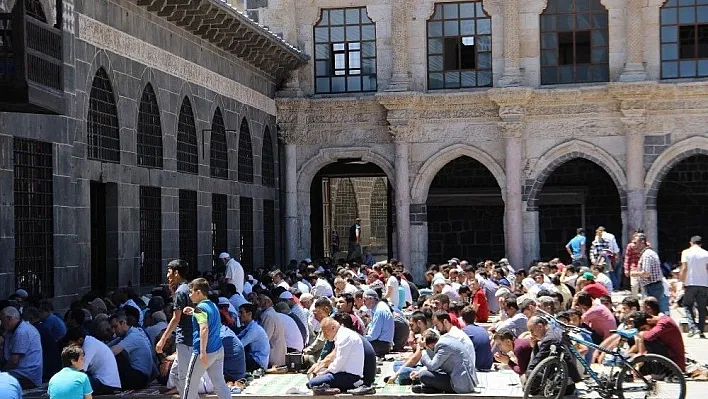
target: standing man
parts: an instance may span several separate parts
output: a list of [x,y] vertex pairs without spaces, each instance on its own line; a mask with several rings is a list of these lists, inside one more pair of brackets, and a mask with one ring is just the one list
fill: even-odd
[[226,270],[226,276],[225,274],[226,283],[230,283],[234,284],[238,293],[243,294],[244,286],[244,270],[241,264],[234,259],[232,259],[228,253],[224,252],[219,255],[219,258],[224,262]]
[[184,391],[189,363],[193,350],[193,328],[192,321],[190,317],[183,316],[183,309],[189,307],[194,307],[189,295],[189,287],[185,278],[188,266],[187,262],[180,259],[177,259],[170,262],[167,266],[167,280],[170,287],[174,293],[173,298],[174,307],[171,320],[161,338],[156,345],[156,351],[158,354],[162,352],[167,340],[171,335],[173,331],[176,331],[176,351],[177,355],[176,359],[177,365],[171,369],[177,370],[176,383],[176,387],[181,397],[184,396]]
[[[635,234],[642,233],[642,230],[638,230],[633,233],[632,239],[627,245],[625,250],[624,261],[624,272],[630,279],[630,285],[633,298],[638,298],[639,290],[639,283],[637,277],[631,277],[632,272],[637,271],[639,256],[639,252],[634,244],[633,239]],[[618,290],[620,287],[617,287]]]
[[583,228],[578,228],[576,232],[576,236],[568,242],[565,247],[567,251],[571,258],[571,262],[574,264],[578,264],[583,266],[587,266],[586,249],[586,240],[585,233]]
[[669,310],[668,298],[666,295],[663,283],[663,275],[660,260],[657,253],[647,245],[647,238],[645,234],[641,233],[635,235],[633,242],[640,253],[637,270],[630,275],[639,278],[639,285],[644,290],[646,295],[654,297],[658,300],[661,312],[668,314]]
[[[681,259],[681,267],[679,275],[680,280],[684,283],[685,291],[683,299],[683,303],[690,329],[688,336],[691,337],[697,334],[701,338],[705,338],[703,333],[705,324],[706,314],[706,308],[708,305],[708,252],[702,248],[702,238],[699,236],[693,236],[690,240],[690,247],[682,252]],[[694,303],[698,308],[698,322],[694,322]]]
[[347,261],[356,261],[362,264],[362,254],[360,241],[361,233],[361,224],[360,226],[361,219],[357,217],[354,224],[350,227],[349,232],[349,237],[348,250]]

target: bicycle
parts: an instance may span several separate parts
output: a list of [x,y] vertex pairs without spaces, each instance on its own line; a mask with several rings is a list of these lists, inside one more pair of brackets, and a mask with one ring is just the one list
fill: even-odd
[[[686,383],[685,376],[674,362],[664,356],[649,354],[630,357],[621,352],[621,347],[639,332],[635,329],[610,331],[620,336],[620,344],[614,349],[609,349],[581,338],[575,335],[591,334],[587,330],[561,322],[551,315],[539,309],[538,312],[552,324],[558,325],[563,331],[563,343],[572,355],[583,367],[589,376],[585,381],[589,390],[597,392],[603,399],[636,399],[640,398],[685,399],[686,393]],[[565,358],[566,352],[561,348],[550,347],[553,354],[540,362],[528,376],[524,389],[524,399],[541,396],[547,399],[559,399],[564,395],[569,375]],[[572,344],[580,344],[612,356],[609,373],[599,373],[592,369],[586,360]]]

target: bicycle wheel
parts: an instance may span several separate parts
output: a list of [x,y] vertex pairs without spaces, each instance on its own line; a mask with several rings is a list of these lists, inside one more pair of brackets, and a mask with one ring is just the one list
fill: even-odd
[[652,354],[636,356],[628,365],[624,365],[617,379],[616,392],[618,399],[661,399],[685,399],[686,393],[686,383],[685,376],[674,362],[663,356]]
[[568,374],[567,365],[557,357],[548,357],[540,362],[528,376],[524,389],[524,399],[533,398],[560,399],[564,396],[568,379]]

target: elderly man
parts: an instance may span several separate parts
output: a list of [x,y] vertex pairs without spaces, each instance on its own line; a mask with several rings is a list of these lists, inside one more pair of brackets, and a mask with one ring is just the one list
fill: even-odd
[[304,326],[300,327],[296,321],[298,319],[293,315],[291,315],[291,311],[289,307],[286,303],[280,302],[274,306],[274,308],[282,325],[285,335],[286,347],[287,353],[301,353],[304,348],[306,331],[304,331]]
[[[411,378],[420,380],[421,384],[412,387],[413,393],[454,393],[461,394],[473,392],[476,380],[474,366],[474,361],[466,356],[463,344],[455,338],[447,334],[439,336],[437,332],[429,329],[425,333],[418,345],[418,352],[423,347],[428,350],[422,352],[421,362],[425,368],[411,372]],[[433,352],[432,359],[428,353]]]
[[306,345],[309,341],[309,336],[310,336],[308,315],[305,309],[302,304],[297,302],[295,296],[289,291],[284,291],[279,295],[279,299],[285,302],[289,306],[292,313],[302,323],[306,330]]
[[223,252],[218,257],[224,262],[226,270],[225,276],[226,282],[234,284],[236,288],[236,292],[243,293],[244,287],[244,270],[241,264],[234,259],[227,253]]
[[322,332],[327,340],[334,341],[335,351],[333,360],[326,368],[322,366],[312,370],[315,375],[306,385],[313,390],[315,395],[326,393],[332,394],[356,388],[363,383],[364,355],[364,349],[363,344],[358,334],[352,330],[343,327],[329,316],[321,321]]
[[367,334],[365,336],[372,345],[378,357],[383,356],[389,353],[392,349],[395,327],[394,317],[388,304],[379,300],[378,294],[373,290],[368,290],[364,293],[365,303],[366,307],[372,311],[372,319],[368,326]]
[[18,380],[23,389],[34,388],[42,384],[43,359],[40,333],[28,322],[22,321],[18,310],[13,307],[6,307],[0,313],[0,318],[4,332],[0,344],[4,344],[2,371],[6,371]]
[[652,248],[648,246],[646,234],[639,233],[634,236],[633,241],[637,250],[639,251],[640,255],[638,262],[637,270],[631,273],[631,277],[638,277],[640,286],[647,296],[655,297],[659,302],[661,312],[665,313],[669,313],[669,302],[664,289],[663,280],[663,273],[661,269],[661,264],[658,255]]
[[273,303],[270,297],[262,294],[257,297],[261,311],[259,322],[268,335],[270,345],[269,366],[282,366],[286,364],[286,356],[287,350],[285,334],[285,329],[280,318],[273,308]]
[[[534,356],[531,360],[528,366],[527,372],[531,371],[544,359],[551,355],[552,351],[560,349],[566,352],[564,358],[568,369],[569,377],[565,394],[569,395],[575,392],[575,383],[581,380],[574,358],[563,343],[562,330],[553,328],[545,318],[538,316],[533,316],[529,319],[527,327],[533,339],[537,343],[534,352]],[[534,387],[535,390],[541,387]]]

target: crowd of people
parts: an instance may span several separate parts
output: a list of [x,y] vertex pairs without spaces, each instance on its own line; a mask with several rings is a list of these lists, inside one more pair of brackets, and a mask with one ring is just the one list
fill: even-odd
[[[622,255],[613,236],[600,227],[588,249],[582,229],[567,245],[570,261],[535,262],[527,268],[515,268],[505,259],[472,263],[457,258],[427,267],[423,285],[416,285],[407,267],[394,259],[369,265],[352,260],[292,261],[282,269],[259,269],[249,274],[227,252],[220,255],[226,271],[222,274],[206,273],[194,279],[185,260],[174,260],[167,265],[167,284],[156,288],[143,297],[124,287],[104,296],[92,292],[73,304],[62,317],[54,313],[50,300],[31,297],[21,289],[1,305],[0,316],[4,333],[0,340],[3,350],[0,389],[12,398],[21,397],[21,390],[47,385],[50,398],[70,399],[142,389],[157,380],[164,392],[191,399],[210,391],[222,399],[241,392],[253,379],[268,373],[307,372],[308,386],[315,394],[372,393],[381,362],[397,351],[392,374],[384,377],[387,384],[409,384],[416,393],[470,393],[479,385],[478,372],[506,368],[524,376],[548,355],[551,345],[563,345],[561,334],[537,309],[592,332],[585,338],[610,349],[622,342],[612,331],[634,327],[640,331],[625,349],[627,353],[656,353],[668,357],[683,371],[687,364],[680,328],[668,314],[670,301],[685,308],[693,336],[702,338],[708,294],[708,252],[702,249],[701,237],[693,237],[674,275],[666,273],[643,233],[636,233]],[[631,280],[638,291],[613,304],[612,293],[624,280]],[[569,393],[581,376],[570,355],[566,357],[570,372]],[[604,355],[578,345],[587,362],[606,362]]]

